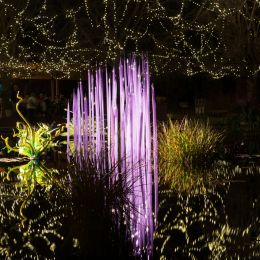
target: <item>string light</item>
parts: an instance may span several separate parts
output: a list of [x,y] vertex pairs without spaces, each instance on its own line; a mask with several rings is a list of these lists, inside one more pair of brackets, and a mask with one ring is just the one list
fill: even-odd
[[258,31],[260,2],[255,0],[241,1],[235,3],[231,1],[181,0],[172,1],[168,0],[124,0],[120,1],[112,0],[101,0],[95,1],[79,0],[71,2],[67,0],[61,1],[41,0],[12,1],[0,0],[1,15],[0,36],[0,68],[2,72],[1,77],[31,77],[35,72],[56,78],[63,77],[69,77],[74,73],[79,73],[90,66],[112,64],[124,52],[133,51],[138,55],[148,51],[150,58],[151,68],[154,74],[161,74],[173,71],[179,71],[189,76],[201,72],[206,72],[216,78],[222,77],[228,74],[238,76],[242,74],[252,75],[257,73],[260,67],[257,58],[259,32]]

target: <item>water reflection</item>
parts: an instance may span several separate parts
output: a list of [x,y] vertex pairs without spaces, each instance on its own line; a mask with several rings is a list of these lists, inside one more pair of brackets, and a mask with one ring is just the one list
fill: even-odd
[[1,201],[0,202],[0,220],[1,224],[0,231],[0,256],[6,259],[53,259],[57,246],[62,246],[64,242],[64,233],[62,227],[68,216],[70,209],[63,203],[66,199],[58,185],[52,185],[52,174],[57,170],[47,169],[44,164],[35,161],[31,161],[25,165],[13,167],[1,172],[2,178],[0,188]]
[[[45,165],[35,161],[18,167],[1,171],[0,194],[0,258],[11,259],[94,259],[105,255],[110,259],[130,259],[132,250],[131,245],[126,243],[126,238],[129,233],[126,212],[122,205],[127,205],[127,192],[122,192],[125,188],[120,185],[113,187],[106,187],[104,178],[97,182],[96,176],[90,173],[93,169],[81,171],[74,165],[67,165],[65,169],[50,169]],[[259,189],[260,181],[259,167],[233,167],[229,165],[223,165],[216,169],[216,181],[205,189],[189,195],[183,195],[166,190],[160,192],[160,206],[157,230],[155,236],[155,259],[256,259],[260,257],[260,193]]]
[[119,183],[106,189],[103,178],[98,180],[93,168],[88,167],[89,172],[80,170],[76,165],[68,165],[63,169],[49,169],[43,164],[36,161],[31,161],[24,165],[7,169],[1,173],[2,178],[0,188],[0,194],[1,198],[0,205],[0,258],[11,259],[82,259],[100,256],[117,257],[117,259],[125,259],[133,249],[125,242],[128,232],[125,224],[119,225],[127,220],[120,207],[127,203],[124,188]]
[[163,259],[255,259],[260,256],[260,221],[259,217],[260,209],[259,200],[260,196],[259,189],[260,180],[259,169],[253,168],[241,168],[237,166],[232,168],[226,166],[217,169],[218,178],[223,181],[218,181],[218,185],[213,185],[206,190],[204,194],[199,193],[191,195],[183,195],[177,194],[172,191],[164,191],[160,193],[161,200],[159,214],[159,218],[158,228],[155,236],[156,254]]
[[9,167],[7,172],[2,172],[2,176],[8,180],[12,179],[17,181],[16,186],[21,185],[29,190],[31,190],[37,185],[39,185],[48,189],[52,186],[53,176],[55,173],[58,174],[58,170],[56,169],[46,167],[44,161],[35,160],[31,160],[26,163],[25,164],[12,167]]

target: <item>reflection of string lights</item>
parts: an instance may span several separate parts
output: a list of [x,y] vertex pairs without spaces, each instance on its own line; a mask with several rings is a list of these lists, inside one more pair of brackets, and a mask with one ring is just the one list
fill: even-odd
[[[1,59],[0,66],[1,70],[14,77],[25,76],[29,77],[35,72],[51,75],[55,77],[70,76],[70,72],[80,72],[90,65],[110,63],[116,59],[122,51],[134,51],[139,54],[143,51],[150,51],[150,60],[153,71],[158,74],[168,71],[181,71],[189,76],[201,71],[209,72],[214,77],[220,77],[228,74],[239,75],[243,70],[252,75],[259,70],[259,65],[255,57],[259,49],[258,12],[260,7],[258,1],[251,5],[249,1],[234,5],[229,1],[200,1],[196,0],[180,1],[132,1],[124,0],[119,2],[115,0],[93,1],[80,0],[71,4],[67,1],[57,4],[49,0],[37,2],[29,0],[21,2],[0,1],[1,14],[0,55]],[[35,9],[35,4],[40,7]]]
[[249,201],[250,213],[245,223],[241,226],[236,226],[233,222],[228,212],[227,197],[230,190],[230,185],[234,176],[240,176],[256,174],[256,169],[249,168],[246,172],[242,172],[242,168],[236,167],[233,171],[223,168],[219,170],[218,175],[226,180],[218,187],[212,187],[208,189],[206,194],[189,195],[185,196],[169,191],[164,191],[160,194],[162,199],[160,204],[158,228],[155,235],[155,245],[158,255],[163,259],[174,259],[178,257],[192,259],[200,259],[206,256],[207,259],[239,259],[237,258],[252,259],[259,258],[260,246],[259,235],[260,219],[258,215],[259,207],[259,201],[256,199]]
[[[237,166],[232,172],[226,169],[221,169],[222,178],[228,180],[221,184],[219,188],[213,187],[206,192],[208,193],[189,196],[176,195],[171,192],[163,194],[163,199],[160,204],[159,218],[158,227],[155,237],[155,245],[162,259],[174,259],[181,254],[182,258],[200,259],[203,252],[207,254],[207,259],[237,259],[243,257],[243,259],[259,259],[260,241],[259,230],[260,226],[259,211],[259,202],[257,198],[249,201],[250,215],[246,214],[247,221],[240,227],[235,227],[227,213],[226,199],[234,176],[251,175],[257,173],[251,168],[245,172]],[[64,246],[64,223],[66,223],[65,230],[69,226],[67,220],[71,217],[72,224],[76,223],[75,218],[75,212],[71,213],[73,195],[70,185],[75,181],[77,187],[82,187],[82,178],[92,178],[85,172],[81,172],[79,179],[71,180],[66,172],[59,172],[63,177],[59,180],[62,187],[66,187],[66,193],[59,185],[55,185],[47,192],[38,186],[34,191],[25,206],[32,215],[25,228],[21,224],[19,213],[21,201],[27,194],[27,190],[20,185],[15,187],[15,183],[1,183],[0,188],[0,238],[0,257],[7,259],[53,259],[60,246]],[[86,199],[79,190],[74,190],[79,197],[80,203]],[[80,247],[78,238],[73,238],[74,247]],[[91,185],[84,181],[85,186]],[[77,209],[82,211],[82,206]],[[82,213],[77,216],[82,218]],[[257,183],[253,186],[257,189]]]
[[[127,217],[124,212],[129,188],[126,179],[122,179],[109,186],[104,185],[107,181],[107,175],[102,178],[97,178],[97,173],[91,164],[86,164],[83,171],[74,164],[67,165],[59,171],[47,168],[41,164],[36,164],[32,168],[33,160],[27,164],[22,166],[22,171],[16,168],[8,181],[1,179],[0,192],[0,258],[9,259],[61,259],[85,256],[86,251],[91,258],[95,254],[114,259],[111,255],[115,254],[117,259],[126,259],[121,257],[126,249],[126,257],[130,253],[127,248],[123,249],[126,244],[126,238],[127,230],[118,230],[119,225],[126,225]],[[90,251],[94,244],[98,244],[103,251]],[[5,177],[6,173],[2,171],[0,177]],[[91,240],[87,245],[84,243]]]
[[[59,243],[62,243],[63,237],[61,230],[62,224],[67,217],[69,208],[64,201],[63,193],[56,186],[47,193],[45,189],[41,189],[40,186],[36,187],[30,195],[30,198],[27,199],[28,191],[27,187],[18,182],[16,184],[7,182],[0,185],[1,200],[0,201],[0,221],[1,225],[0,232],[0,258],[4,257],[6,259],[47,259],[46,256],[53,259],[55,255],[55,250]],[[25,213],[31,212],[26,222],[26,225],[21,225],[21,217],[19,213],[21,205],[25,200],[24,209]],[[39,244],[41,249],[39,251]]]

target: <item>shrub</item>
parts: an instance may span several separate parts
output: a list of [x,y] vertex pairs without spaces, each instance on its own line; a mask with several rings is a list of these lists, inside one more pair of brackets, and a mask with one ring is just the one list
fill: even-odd
[[200,182],[202,177],[202,173],[205,173],[213,164],[216,158],[216,150],[223,138],[223,134],[218,132],[210,127],[209,124],[184,118],[181,122],[174,122],[170,119],[167,123],[163,123],[159,132],[159,166],[160,182],[171,188],[176,188],[180,190],[184,190],[192,186],[197,182]]

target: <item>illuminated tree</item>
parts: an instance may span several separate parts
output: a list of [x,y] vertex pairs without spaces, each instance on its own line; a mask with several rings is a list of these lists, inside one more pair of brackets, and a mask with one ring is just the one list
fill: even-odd
[[[179,10],[174,14],[178,8],[173,3],[171,14],[169,6],[164,5],[163,13],[167,20],[171,21],[171,25],[177,27],[178,35],[175,30],[169,31],[165,38],[160,38],[163,44],[162,49],[166,51],[165,43],[170,42],[170,39],[174,40],[173,46],[177,52],[170,50],[166,55],[169,63],[173,62],[175,69],[183,72],[189,75],[199,72],[209,72],[212,76],[217,78],[229,74],[237,76],[245,75],[252,75],[259,70],[260,43],[259,38],[259,27],[260,5],[258,0],[236,1],[230,0],[226,1],[218,0],[213,1],[205,0],[189,0],[185,1],[174,1],[181,2]],[[171,1],[161,1],[165,3]]]
[[221,40],[224,47],[223,52],[223,58],[226,58],[227,61],[231,63],[231,66],[236,67],[240,74],[252,74],[259,70],[260,52],[260,29],[259,25],[260,13],[260,3],[258,0],[236,1],[231,0],[227,1],[219,1],[219,5],[218,12],[221,13],[224,18],[224,26]]
[[101,64],[112,62],[126,49],[139,51],[137,46],[140,39],[145,38],[149,19],[149,3],[144,2],[126,1],[83,1],[79,0],[71,2],[67,0],[63,1],[37,0],[35,1],[27,0],[18,3],[15,1],[0,1],[0,10],[2,10],[2,27],[6,29],[2,31],[0,40],[2,48],[1,54],[4,58],[1,60],[0,67],[7,70],[9,72],[22,73],[29,76],[33,70],[52,74],[56,71],[60,71],[66,74],[72,71],[82,71],[88,66],[97,62]]
[[159,74],[171,71],[178,71],[187,75],[192,75],[199,72],[207,72],[216,78],[229,74],[237,76],[244,75],[252,75],[259,70],[259,23],[260,8],[258,0],[230,0],[226,1],[220,0],[100,0],[93,1],[87,0],[64,1],[52,0],[23,0],[19,1],[9,0],[0,0],[1,15],[0,54],[1,58],[0,67],[15,76],[22,74],[29,76],[34,71],[46,73],[54,77],[69,76],[71,71],[81,72],[91,65],[113,63],[121,53],[133,51],[137,53],[148,52],[152,69],[155,73]]

